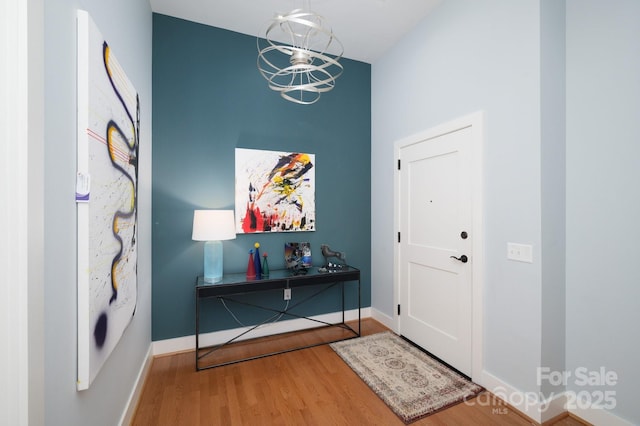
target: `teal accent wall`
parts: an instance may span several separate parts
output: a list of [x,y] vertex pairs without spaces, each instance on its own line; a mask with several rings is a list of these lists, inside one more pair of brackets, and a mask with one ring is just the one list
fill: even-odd
[[[371,68],[369,64],[343,58],[344,72],[333,91],[324,94],[316,104],[304,106],[287,102],[269,88],[256,68],[257,50],[254,37],[162,15],[153,14],[153,182],[152,186],[153,246],[153,301],[152,336],[154,341],[194,334],[194,284],[196,276],[203,274],[203,243],[191,240],[193,209],[234,209],[234,148],[314,153],[316,162],[316,232],[244,234],[224,243],[224,272],[242,272],[246,270],[249,249],[258,241],[262,252],[268,252],[271,270],[284,267],[283,250],[286,241],[307,241],[311,243],[314,265],[323,263],[319,245],[327,244],[334,249],[346,252],[348,262],[362,271],[362,307],[370,306],[371,200]],[[239,326],[217,301],[206,306],[205,332]],[[341,309],[335,290],[302,305],[296,312],[307,315],[333,312]],[[250,311],[240,306],[229,306],[242,322],[248,324],[269,317],[271,313]],[[276,308],[284,306],[281,293],[253,298]],[[347,292],[347,308],[357,307],[357,294],[354,287]],[[291,303],[296,303],[308,295],[308,291],[293,291]]]

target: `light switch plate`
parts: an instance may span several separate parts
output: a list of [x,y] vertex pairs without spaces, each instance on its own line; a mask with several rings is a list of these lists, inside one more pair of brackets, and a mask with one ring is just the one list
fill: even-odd
[[533,263],[532,246],[530,245],[514,243],[507,243],[507,259],[513,260],[530,263]]

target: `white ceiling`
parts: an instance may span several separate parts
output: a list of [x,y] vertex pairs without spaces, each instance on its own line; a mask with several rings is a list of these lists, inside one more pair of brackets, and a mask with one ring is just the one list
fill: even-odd
[[307,8],[323,16],[344,47],[344,57],[370,63],[374,62],[396,43],[443,0],[249,0],[149,0],[154,12],[254,36],[263,37],[268,23],[278,12],[285,13],[297,8]]

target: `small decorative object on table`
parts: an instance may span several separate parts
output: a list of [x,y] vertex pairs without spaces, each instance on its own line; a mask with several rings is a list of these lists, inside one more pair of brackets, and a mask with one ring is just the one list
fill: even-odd
[[261,262],[260,253],[259,249],[260,245],[257,241],[254,245],[255,249],[254,264],[256,276],[257,279],[261,279]]
[[308,268],[312,267],[310,243],[306,242],[300,243],[294,242],[285,243],[284,254],[286,267],[295,275],[306,274]]
[[261,272],[263,278],[268,278],[269,276],[269,269],[267,257],[267,253],[266,252],[261,256],[263,256],[263,260]]
[[249,250],[249,255],[247,269],[246,275],[247,279],[255,279],[256,277],[255,264],[253,253],[253,249]]
[[[321,251],[325,261],[323,267],[319,269],[324,272],[328,271],[332,271],[341,270],[347,266],[346,261],[346,253],[337,251],[331,250],[329,246],[325,244],[321,244]],[[337,261],[330,261],[333,257]]]

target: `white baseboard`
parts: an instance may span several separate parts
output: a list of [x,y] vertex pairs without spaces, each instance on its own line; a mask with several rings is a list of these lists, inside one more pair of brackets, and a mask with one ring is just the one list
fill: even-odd
[[526,392],[518,389],[505,382],[488,372],[483,370],[480,378],[477,382],[494,395],[505,402],[512,408],[516,410],[538,423],[543,423],[560,415],[566,411],[565,407],[566,397],[564,393],[553,395],[550,398],[542,399],[540,392]]
[[566,393],[561,393],[543,401],[537,409],[542,410],[540,420],[541,423],[548,421],[566,412],[567,411],[565,407],[566,401]]
[[372,318],[379,322],[391,330],[398,332],[395,329],[394,319],[378,310],[373,308],[368,308],[371,310],[371,314]]
[[152,350],[153,356],[162,355],[191,350],[195,349],[195,335],[186,336],[177,338],[166,339],[152,342]]
[[[266,324],[248,333],[237,340],[244,340],[276,334],[307,329],[321,325],[321,324],[305,319],[292,319]],[[153,356],[167,354],[195,349],[195,335],[162,340],[153,342]],[[233,329],[200,334],[200,347],[208,346],[220,344],[226,342],[235,337],[239,334],[249,329],[248,327],[241,327]],[[338,323],[342,321],[342,311],[331,313],[310,317],[317,321],[322,321],[328,323]],[[344,312],[346,321],[358,320],[358,310],[354,309]],[[362,308],[360,314],[362,319],[371,317],[371,307]]]
[[495,376],[483,369],[480,378],[474,378],[476,382],[482,386],[488,391],[500,399],[506,402],[510,407],[515,409],[538,423],[542,423],[542,410],[543,404],[535,398],[529,393],[521,391],[510,385],[504,382]]
[[476,381],[494,395],[508,404],[512,408],[518,411],[532,420],[538,423],[543,423],[556,417],[566,412],[565,404],[567,395],[563,392],[542,400],[540,392],[528,392],[522,391],[508,384],[490,373],[483,371],[480,380]]
[[570,391],[565,391],[547,399],[540,400],[534,392],[523,392],[502,381],[484,370],[478,383],[490,392],[507,403],[511,407],[538,423],[543,423],[567,412],[595,426],[603,425],[610,426],[634,426],[632,423],[596,405],[592,405],[585,408],[573,407],[567,407],[568,403],[576,404],[575,394]]
[[143,387],[151,365],[152,357],[152,343],[148,349],[147,354],[137,376],[132,390],[129,396],[126,406],[119,423],[120,426],[130,425],[136,410],[138,402],[142,392]]

